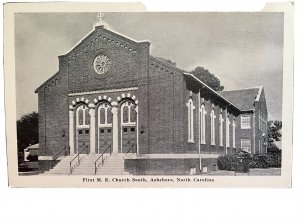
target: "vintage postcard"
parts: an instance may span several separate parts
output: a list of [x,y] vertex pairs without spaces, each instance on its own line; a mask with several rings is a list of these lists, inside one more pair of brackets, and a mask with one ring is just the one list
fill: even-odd
[[119,5],[55,3],[39,4],[6,4],[4,12],[5,86],[6,98],[7,153],[9,172],[9,186],[14,187],[257,187],[291,187],[292,150],[293,78],[293,3],[268,4],[261,12],[147,12],[142,4]]

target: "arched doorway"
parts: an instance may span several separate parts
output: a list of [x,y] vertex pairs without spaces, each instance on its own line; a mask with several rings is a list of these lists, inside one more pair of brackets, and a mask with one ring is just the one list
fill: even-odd
[[76,144],[75,153],[79,153],[80,152],[85,148],[85,150],[81,153],[89,153],[90,141],[90,120],[89,109],[87,105],[85,104],[81,104],[77,107],[76,112],[76,133],[75,131],[76,137]]
[[112,149],[112,142],[113,138],[112,131],[112,109],[110,103],[106,102],[102,102],[98,107],[97,117],[98,119],[98,144],[96,153],[100,154],[110,146],[111,146]]
[[[121,148],[120,152],[123,153],[127,153],[132,146],[137,144],[137,127],[136,129],[137,121],[137,117],[136,104],[131,100],[125,100],[121,105]],[[135,150],[137,149],[133,148],[133,152],[137,151]]]

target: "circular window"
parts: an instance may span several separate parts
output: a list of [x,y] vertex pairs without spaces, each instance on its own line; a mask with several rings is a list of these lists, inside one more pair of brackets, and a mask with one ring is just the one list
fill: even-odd
[[100,54],[96,56],[94,60],[94,70],[100,75],[105,74],[109,69],[111,65],[111,62],[108,56],[101,54]]

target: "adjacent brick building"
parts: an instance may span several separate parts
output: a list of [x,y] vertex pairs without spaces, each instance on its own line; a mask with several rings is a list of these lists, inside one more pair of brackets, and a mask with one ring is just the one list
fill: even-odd
[[40,160],[46,160],[57,154],[64,146],[70,146],[70,155],[80,153],[87,154],[101,154],[111,146],[113,154],[123,154],[129,152],[136,153],[125,155],[125,169],[129,172],[135,174],[184,174],[205,172],[216,168],[217,157],[221,154],[234,153],[242,148],[252,153],[266,152],[265,141],[267,118],[267,110],[263,87],[234,91],[216,92],[191,74],[179,68],[173,63],[168,60],[151,56],[149,52],[150,48],[150,41],[137,41],[109,29],[101,23],[95,25],[93,30],[67,53],[59,57],[59,71],[36,90],[38,94]]

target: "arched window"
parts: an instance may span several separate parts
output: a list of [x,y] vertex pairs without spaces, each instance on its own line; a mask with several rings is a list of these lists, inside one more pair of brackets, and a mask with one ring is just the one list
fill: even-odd
[[211,119],[211,145],[215,145],[215,119],[216,117],[214,113],[214,109],[213,108],[210,115]]
[[78,125],[83,125],[83,120],[84,118],[83,111],[84,110],[80,109],[78,111]]
[[219,145],[222,146],[223,146],[223,120],[224,122],[223,116],[221,111],[219,119],[220,123],[219,132],[219,137],[220,141],[219,139]]
[[188,101],[187,105],[188,109],[188,142],[194,142],[194,114],[193,114],[195,107],[193,104],[193,101],[191,97]]
[[121,114],[122,118],[121,120],[122,124],[136,124],[136,105],[131,101],[126,101],[122,104],[121,109]]
[[89,109],[85,104],[81,104],[83,105],[78,106],[76,112],[76,123],[77,127],[85,127],[89,126],[90,122]]
[[112,120],[112,118],[111,107],[109,103],[103,103],[99,105],[98,110],[98,125],[101,126],[111,126]]
[[110,124],[112,123],[112,108],[109,106],[107,109],[107,123]]
[[124,106],[123,109],[123,123],[128,123],[129,119],[129,111],[128,106]]
[[206,113],[208,112],[206,112],[204,104],[202,104],[200,110],[200,120],[201,128],[200,130],[201,134],[200,132],[201,140],[201,144],[206,144]]
[[88,125],[90,124],[90,116],[88,111],[85,111],[85,124]]
[[232,131],[233,143],[233,148],[236,148],[235,141],[236,137],[235,139],[235,132],[236,126],[235,121],[234,119],[232,125],[233,133]]
[[130,108],[130,121],[132,122],[136,122],[136,110],[135,109],[136,107],[132,105]]
[[230,126],[230,119],[228,114],[226,117],[226,147],[230,147],[230,139],[229,141],[230,137],[230,128],[229,130]]

